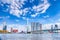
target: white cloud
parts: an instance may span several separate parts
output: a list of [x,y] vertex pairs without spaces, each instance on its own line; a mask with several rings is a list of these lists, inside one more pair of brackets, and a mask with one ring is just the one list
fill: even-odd
[[20,10],[16,8],[14,9],[12,9],[11,8],[10,13],[18,17],[20,17],[20,15],[24,15],[23,16],[28,12],[29,8],[26,8],[22,10]]
[[29,8],[24,8],[26,9],[23,9],[22,13],[23,11],[23,15],[24,15],[28,12]]
[[2,6],[4,6],[4,4],[0,4]]
[[45,15],[47,16],[44,16],[44,18],[49,18],[49,15]]
[[[12,3],[10,7],[11,9],[10,9],[10,13],[18,17],[20,17],[20,15],[22,15],[22,14],[25,15],[28,12],[28,8],[24,8],[23,10],[22,9],[20,9],[24,3],[24,0],[21,0],[21,2],[16,1],[16,2],[13,2],[13,4]],[[17,2],[17,3],[16,2]],[[22,3],[21,3],[22,2]],[[20,9],[20,10],[19,9]]]
[[[49,5],[48,0],[44,0],[44,3],[40,4],[37,6],[33,6],[33,9],[34,11],[40,13],[38,14],[45,13],[48,8],[49,8],[50,4]],[[35,16],[34,14],[33,16]]]
[[35,0],[30,0],[30,2],[33,2]]
[[24,17],[21,18],[27,21],[27,23],[28,25],[28,21],[31,19]]
[[[32,17],[36,17],[38,14],[45,13],[48,8],[49,8],[50,4],[49,5],[48,0],[43,0],[44,2],[36,6],[33,6],[33,7],[29,9],[28,7],[23,9],[20,8],[24,7],[22,6],[26,4],[24,3],[28,0],[8,0],[4,1],[6,0],[0,0],[4,3],[12,4],[11,5],[7,7],[10,8],[6,10],[8,11],[9,10],[11,12],[9,13],[18,17],[20,17],[20,15],[21,15],[25,16],[28,11],[29,13],[29,10],[33,11],[31,10],[35,11],[35,15],[32,15]],[[30,0],[32,2],[35,0]]]
[[34,15],[31,15],[31,17],[36,17],[35,13]]
[[16,22],[19,22],[19,20],[16,20]]
[[23,16],[22,19],[26,20],[25,16],[24,18]]
[[[6,3],[11,4],[9,8],[11,9],[6,9],[11,11],[10,12],[11,14],[16,16],[19,17],[20,17],[20,15],[24,12],[25,15],[26,11],[27,13],[26,8],[22,10],[18,10],[22,7],[24,6],[21,6],[25,4],[23,3],[28,0],[8,0],[4,1],[6,0],[0,0],[4,3]],[[5,11],[6,11],[7,10],[5,10]]]
[[35,17],[40,13],[36,13],[32,15],[31,16],[31,17]]
[[20,13],[19,15],[20,11],[18,10],[11,10],[10,13],[18,17],[20,17]]
[[13,1],[11,0],[0,0],[4,3],[9,3],[9,4]]
[[50,4],[46,4],[43,8],[43,11],[40,13],[45,13],[48,8],[49,8]]

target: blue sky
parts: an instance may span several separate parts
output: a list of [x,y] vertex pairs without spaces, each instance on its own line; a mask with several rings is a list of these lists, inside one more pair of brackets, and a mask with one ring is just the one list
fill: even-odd
[[39,22],[43,24],[53,23],[58,22],[60,22],[60,0],[0,0],[0,24],[3,24],[4,20],[7,24],[19,24],[23,25],[27,24],[27,18],[29,23],[32,22]]

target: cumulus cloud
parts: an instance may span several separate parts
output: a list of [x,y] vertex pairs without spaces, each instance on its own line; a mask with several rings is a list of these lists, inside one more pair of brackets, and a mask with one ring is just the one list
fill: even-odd
[[13,1],[11,0],[1,0],[1,2],[6,3],[11,3]]
[[[48,9],[50,5],[48,1],[49,0],[43,0],[43,3],[41,3],[38,5],[37,6],[35,5],[30,8],[28,7],[24,8],[23,4],[24,5],[28,5],[24,3],[28,1],[29,0],[8,0],[4,1],[6,0],[1,0],[1,2],[5,3],[3,4],[7,3],[11,5],[7,8],[10,8],[6,10],[9,10],[10,14],[14,15],[18,17],[20,17],[20,15],[21,15],[25,16],[27,13],[30,14],[27,12],[31,12],[28,10],[34,11],[36,13],[34,14],[31,13],[31,17],[36,17],[38,14],[45,13],[47,9]],[[34,0],[31,0],[29,1],[33,3]],[[25,9],[20,9],[23,8]],[[39,0],[39,1],[40,1],[41,0]]]
[[2,6],[4,6],[4,4],[0,4]]
[[31,17],[35,17],[40,13],[36,13],[32,15],[31,16]]
[[26,20],[26,17],[22,17],[22,19]]
[[[47,9],[48,9],[50,5],[47,0],[44,0],[44,3],[40,4],[37,6],[33,6],[33,10],[38,13],[41,14],[41,13],[45,13]],[[36,14],[31,17],[33,17],[38,16]]]
[[47,16],[44,16],[44,18],[49,18],[49,15],[45,15]]
[[30,2],[33,2],[35,0],[30,0]]
[[27,9],[22,10],[18,10],[22,7],[22,5],[25,3],[23,2],[27,0],[19,0],[21,1],[17,0],[19,1],[14,0],[10,6],[10,13],[18,17],[20,17],[21,14],[22,16],[23,10],[25,14],[26,10]]

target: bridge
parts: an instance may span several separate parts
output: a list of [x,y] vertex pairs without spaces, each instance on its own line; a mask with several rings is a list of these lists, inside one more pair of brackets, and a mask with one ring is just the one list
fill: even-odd
[[31,31],[31,33],[58,33],[60,30],[60,29],[51,29],[53,30],[49,29],[44,29],[46,30],[43,30]]

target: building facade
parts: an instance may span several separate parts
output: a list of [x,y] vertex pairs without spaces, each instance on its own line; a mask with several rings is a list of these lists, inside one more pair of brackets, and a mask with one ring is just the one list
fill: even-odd
[[3,28],[3,30],[7,30],[7,25],[4,25]]
[[40,33],[40,30],[42,30],[42,24],[41,24],[38,22],[32,22],[31,25],[31,32],[34,33]]

